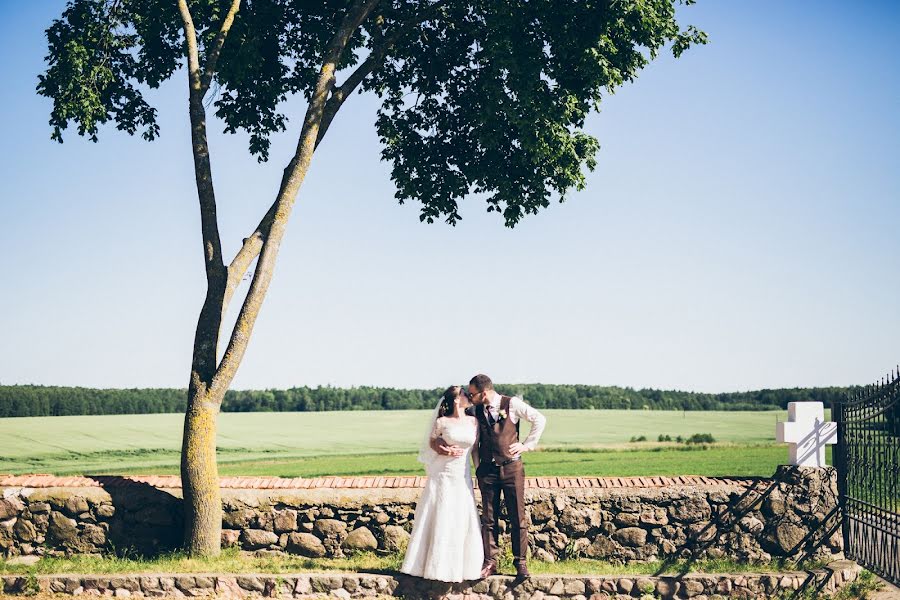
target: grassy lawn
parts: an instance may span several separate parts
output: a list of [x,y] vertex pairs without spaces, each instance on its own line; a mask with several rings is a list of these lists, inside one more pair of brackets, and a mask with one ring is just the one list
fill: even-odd
[[[67,558],[44,558],[32,566],[0,564],[0,574],[110,574],[151,572],[156,573],[274,573],[339,571],[344,572],[397,572],[404,557],[400,554],[385,555],[369,553],[361,553],[344,559],[314,559],[285,555],[260,557],[228,547],[219,557],[206,559],[189,558],[177,553],[147,559],[85,556],[77,555]],[[689,572],[723,573],[797,570],[797,564],[776,562],[754,563],[717,560],[665,563],[661,561],[623,565],[584,559],[549,563],[533,560],[529,561],[529,569],[536,574],[572,574],[639,575],[670,574]],[[513,573],[511,555],[501,556],[501,572]],[[820,563],[808,563],[802,569],[817,567]]]
[[[711,475],[771,475],[776,465],[787,461],[787,447],[774,444],[775,421],[786,417],[784,412],[699,412],[600,410],[550,410],[541,451],[527,456],[528,475],[608,475],[612,476],[686,474]],[[368,474],[421,474],[414,453],[429,415],[428,411],[361,411],[309,413],[223,413],[220,417],[218,438],[220,473],[230,475],[304,476]],[[182,418],[179,414],[19,418],[0,419],[0,473],[102,474],[107,473],[178,473]],[[688,437],[695,433],[710,433],[718,441],[703,451],[680,444],[656,444],[659,435]],[[631,437],[645,436],[651,442],[629,443]]]

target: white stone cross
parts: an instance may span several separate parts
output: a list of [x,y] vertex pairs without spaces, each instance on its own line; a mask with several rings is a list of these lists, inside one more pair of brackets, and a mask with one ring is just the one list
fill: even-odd
[[790,444],[789,452],[790,464],[800,466],[815,466],[822,467],[826,466],[825,457],[825,449],[827,444],[835,444],[837,440],[837,422],[825,422],[823,402],[789,402],[788,407],[788,422],[777,422],[776,433],[776,441]]

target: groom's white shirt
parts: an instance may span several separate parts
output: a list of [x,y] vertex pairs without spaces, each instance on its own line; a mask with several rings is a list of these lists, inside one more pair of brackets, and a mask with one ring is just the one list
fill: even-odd
[[[531,423],[531,429],[528,436],[522,443],[529,450],[535,450],[546,424],[546,417],[537,410],[526,403],[519,396],[514,396],[510,398],[509,411],[509,417],[514,425],[523,419]],[[488,405],[488,409],[491,415],[495,420],[498,418],[501,398],[500,394],[496,393]]]

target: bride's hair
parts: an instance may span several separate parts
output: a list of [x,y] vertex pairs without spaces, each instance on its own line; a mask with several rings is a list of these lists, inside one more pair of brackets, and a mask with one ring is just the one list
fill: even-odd
[[445,416],[452,415],[454,411],[454,405],[456,400],[462,392],[462,386],[450,386],[443,394],[441,398],[441,403],[439,411],[439,416]]

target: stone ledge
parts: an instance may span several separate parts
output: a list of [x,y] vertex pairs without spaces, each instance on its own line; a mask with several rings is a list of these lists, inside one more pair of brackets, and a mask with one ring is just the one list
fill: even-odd
[[21,575],[0,575],[3,594],[26,594],[38,591],[76,595],[123,597],[174,597],[225,596],[235,598],[271,597],[292,598],[369,598],[381,596],[459,600],[611,600],[623,600],[647,594],[661,599],[692,598],[699,600],[723,600],[727,598],[758,599],[792,595],[799,590],[815,590],[821,594],[830,594],[856,579],[861,569],[851,561],[835,561],[826,567],[806,572],[718,574],[689,573],[681,576],[607,575],[538,575],[524,582],[517,582],[510,576],[496,576],[484,581],[452,584],[424,580],[399,574],[378,574],[356,573],[227,574],[207,573],[173,574],[146,573],[103,575],[44,575],[31,578]]

